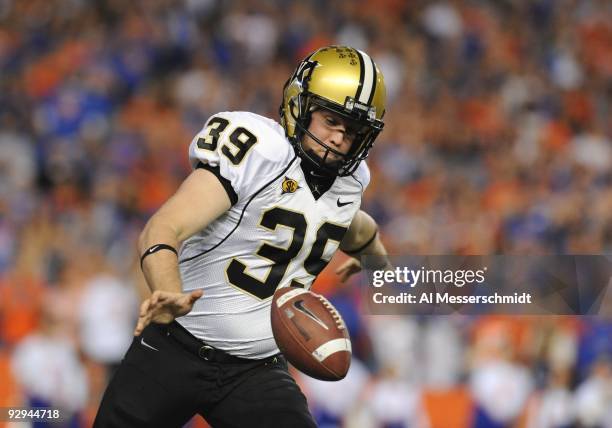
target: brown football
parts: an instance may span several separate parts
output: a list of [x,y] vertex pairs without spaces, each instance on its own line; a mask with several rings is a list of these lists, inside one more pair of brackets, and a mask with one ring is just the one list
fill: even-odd
[[346,326],[340,315],[330,302],[324,297],[301,288],[293,287],[286,287],[277,289],[273,297],[271,311],[271,322],[274,336],[278,347],[292,365],[309,376],[322,380],[335,381],[342,379],[346,376],[351,362],[351,344]]

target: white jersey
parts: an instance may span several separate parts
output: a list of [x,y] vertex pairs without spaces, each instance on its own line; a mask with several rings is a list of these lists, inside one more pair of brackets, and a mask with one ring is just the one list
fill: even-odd
[[192,141],[189,151],[192,167],[204,167],[215,172],[226,189],[233,204],[229,210],[199,233],[184,242],[179,255],[179,264],[184,292],[202,288],[205,294],[195,303],[192,312],[176,320],[194,335],[212,346],[237,356],[248,358],[264,358],[279,352],[272,334],[270,319],[271,298],[276,288],[293,285],[308,288],[333,255],[360,206],[362,194],[369,181],[369,170],[363,161],[352,176],[337,177],[330,189],[316,200],[312,194],[293,148],[286,138],[282,127],[274,121],[255,114],[243,112],[224,112],[212,117]]

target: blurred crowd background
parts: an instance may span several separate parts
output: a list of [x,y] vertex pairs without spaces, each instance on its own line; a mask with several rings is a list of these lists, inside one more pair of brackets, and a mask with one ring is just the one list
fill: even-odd
[[[0,0],[0,406],[61,406],[71,428],[90,426],[106,383],[130,342],[139,299],[147,292],[137,265],[135,240],[147,219],[189,172],[187,146],[210,114],[227,110],[248,110],[276,119],[283,84],[301,57],[323,44],[349,44],[367,51],[384,70],[388,91],[387,123],[368,161],[373,174],[363,207],[375,217],[387,247],[394,254],[611,254],[612,248],[612,3],[605,0],[552,0],[446,1],[358,0],[354,1],[240,0]],[[319,424],[326,427],[612,427],[612,321],[594,317],[422,317],[366,316],[358,286],[341,286],[328,268],[314,288],[330,296],[348,323],[354,344],[354,362],[348,378],[338,383],[321,383],[298,375]],[[198,417],[189,426],[206,426]]]

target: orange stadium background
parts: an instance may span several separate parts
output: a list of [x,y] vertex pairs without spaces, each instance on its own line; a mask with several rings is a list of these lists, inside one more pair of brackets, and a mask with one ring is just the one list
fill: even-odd
[[[248,110],[276,119],[282,85],[299,59],[322,44],[349,44],[369,52],[385,73],[389,99],[385,127],[368,161],[373,176],[362,206],[378,221],[384,241],[392,254],[611,254],[612,245],[612,7],[606,0],[403,1],[395,0],[322,1],[188,0],[91,1],[81,0],[0,0],[0,406],[52,406],[62,408],[69,427],[90,427],[106,384],[129,344],[139,301],[147,292],[138,266],[135,241],[145,221],[188,174],[187,147],[209,115],[226,110]],[[411,317],[366,315],[357,280],[341,286],[333,273],[339,255],[318,279],[314,289],[328,296],[344,316],[351,332],[355,356],[349,377],[335,384],[320,383],[296,373],[320,427],[612,427],[612,321],[597,317],[565,316],[528,317],[480,316]],[[187,425],[192,428],[208,426],[199,416]]]

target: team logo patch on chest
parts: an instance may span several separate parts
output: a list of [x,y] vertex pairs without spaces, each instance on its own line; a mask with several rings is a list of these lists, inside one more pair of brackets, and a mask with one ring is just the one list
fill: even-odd
[[291,193],[293,193],[297,191],[300,187],[297,181],[288,177],[285,177],[283,181],[281,186],[282,190],[282,194]]

